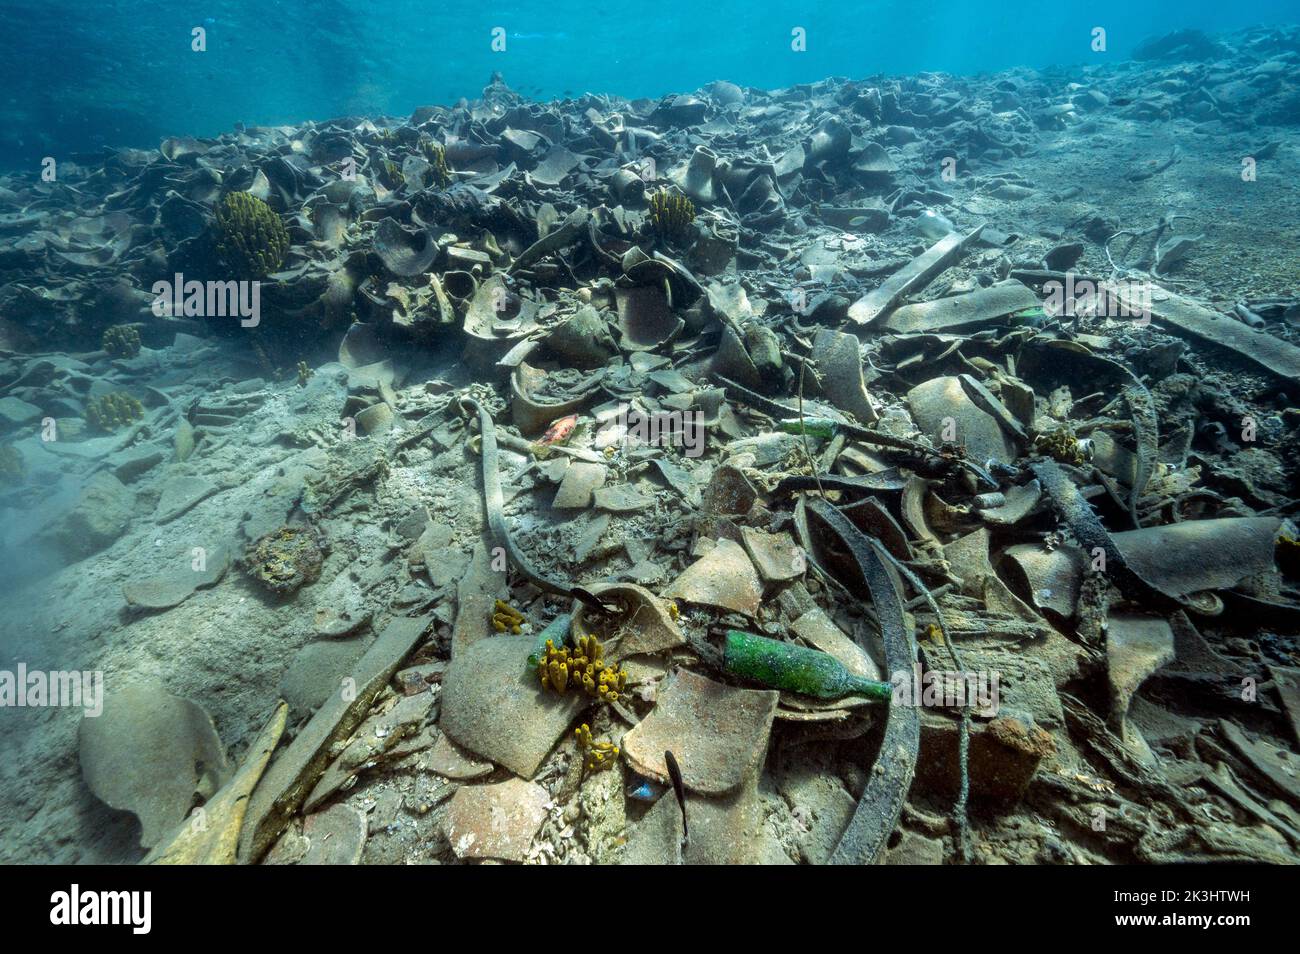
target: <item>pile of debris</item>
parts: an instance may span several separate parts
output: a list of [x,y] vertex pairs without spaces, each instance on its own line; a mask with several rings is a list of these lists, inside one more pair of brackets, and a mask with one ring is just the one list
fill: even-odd
[[[163,143],[160,155],[124,151],[61,182],[5,189],[4,270],[0,332],[14,352],[131,325],[150,349],[199,332],[255,355],[274,395],[311,392],[312,412],[344,420],[341,437],[314,421],[275,438],[316,458],[299,491],[278,496],[276,519],[244,520],[244,575],[213,573],[176,591],[134,586],[136,609],[168,611],[200,587],[263,587],[291,605],[316,592],[314,637],[287,666],[286,697],[235,770],[203,709],[156,688],[109,695],[104,717],[80,734],[84,778],[101,800],[139,815],[152,861],[323,862],[465,860],[614,863],[1295,861],[1300,844],[1300,661],[1295,469],[1296,302],[1269,285],[1243,290],[1231,317],[1191,267],[1201,245],[1162,210],[1149,231],[1120,229],[1118,204],[1158,201],[1154,183],[1197,161],[1195,144],[1131,175],[1122,196],[1043,191],[1032,182],[1056,139],[1176,124],[1297,123],[1291,75],[1265,66],[1300,59],[1300,34],[1272,29],[1224,39],[1213,62],[1161,62],[1122,72],[1085,70],[1066,87],[1037,74],[820,83],[769,93],[723,83],[652,103],[592,95],[558,104],[529,103],[495,80],[478,102],[420,109],[404,123],[346,120]],[[234,275],[229,194],[244,215],[271,209],[283,223],[237,233],[240,261],[264,265],[257,327],[198,311],[139,321],[154,277]],[[0,365],[6,389],[39,414],[83,400],[72,375],[32,376],[13,352]],[[1266,116],[1233,119],[1213,75],[1244,72],[1280,88]],[[343,574],[330,548],[377,521],[387,537]],[[183,423],[236,428],[240,414],[194,404]],[[159,753],[128,786],[112,767],[145,745]],[[182,511],[219,487],[188,477]],[[187,819],[197,795],[209,817],[202,831]]]

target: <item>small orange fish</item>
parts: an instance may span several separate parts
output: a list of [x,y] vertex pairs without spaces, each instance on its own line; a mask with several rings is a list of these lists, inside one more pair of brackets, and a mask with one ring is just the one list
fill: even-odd
[[572,433],[576,427],[578,419],[577,415],[569,415],[553,422],[537,444],[544,446],[565,442]]

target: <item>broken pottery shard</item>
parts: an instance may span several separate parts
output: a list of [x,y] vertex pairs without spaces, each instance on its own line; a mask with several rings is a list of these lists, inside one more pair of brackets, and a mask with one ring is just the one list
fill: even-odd
[[1220,731],[1231,747],[1260,778],[1270,784],[1278,794],[1289,800],[1293,805],[1300,806],[1300,783],[1294,765],[1295,759],[1294,755],[1263,740],[1252,740],[1238,727],[1225,719],[1220,719],[1218,724]]
[[395,275],[406,277],[416,276],[427,270],[437,256],[439,249],[433,235],[424,229],[403,227],[393,218],[384,218],[378,224],[373,239],[374,250],[387,269]]
[[106,472],[101,472],[90,479],[71,509],[56,522],[52,532],[54,541],[70,560],[81,559],[109,546],[122,535],[130,523],[135,500],[134,494],[114,476]]
[[912,475],[906,479],[902,491],[900,510],[903,522],[914,537],[926,544],[938,544],[938,539],[930,527],[925,514],[925,502],[930,493],[930,482],[922,478]]
[[1026,517],[1037,505],[1042,496],[1041,485],[1036,478],[1023,485],[1010,487],[1006,490],[1003,503],[999,506],[980,509],[979,514],[986,523],[998,526],[1012,526]]
[[978,407],[969,397],[957,376],[939,376],[924,382],[911,389],[907,395],[908,406],[919,429],[935,443],[954,442],[965,446],[968,458],[981,465],[993,458],[1006,463],[1016,458],[1014,443],[994,416]]
[[916,333],[970,329],[1010,314],[1040,305],[1037,295],[1029,288],[1016,280],[999,283],[987,288],[926,302],[900,306],[881,325],[886,330],[901,333]]
[[723,464],[716,469],[703,494],[702,507],[708,513],[724,515],[743,515],[749,512],[757,498],[757,492],[752,484],[740,469],[730,464]]
[[1154,274],[1163,275],[1171,266],[1184,259],[1205,235],[1199,235],[1195,236],[1174,234],[1159,242],[1155,251],[1155,262],[1152,270]]
[[398,699],[392,707],[372,714],[357,728],[341,753],[327,767],[303,803],[302,811],[314,812],[355,777],[383,762],[420,749],[425,744],[420,735],[434,702],[431,693],[419,693],[411,696],[392,697]]
[[360,865],[368,832],[366,815],[347,803],[339,803],[326,810],[306,816],[303,825],[303,836],[309,842],[306,854],[299,863],[306,865]]
[[958,379],[967,395],[980,409],[992,415],[1006,431],[1022,443],[1028,443],[1029,437],[1019,421],[1003,403],[979,380],[968,374],[958,374]]
[[1148,309],[1153,320],[1158,324],[1178,332],[1231,350],[1257,365],[1288,381],[1300,382],[1300,348],[1268,333],[1253,330],[1241,322],[1219,314],[1190,299],[1162,288],[1150,292],[1150,302],[1143,300],[1137,284],[1122,283],[1112,293],[1131,314],[1142,314]]
[[482,777],[492,772],[494,767],[491,763],[477,760],[442,733],[425,757],[425,764],[430,771],[450,779],[459,780],[470,780]]
[[663,595],[668,598],[735,611],[752,617],[756,614],[762,597],[762,585],[754,566],[741,546],[732,540],[722,539],[711,551],[689,567],[670,585]]
[[184,820],[166,843],[155,848],[144,860],[144,864],[235,864],[237,847],[250,795],[260,779],[285,727],[288,711],[288,705],[281,701],[267,724],[252,744],[235,774],[227,784],[203,805],[204,825],[196,825],[189,819]]
[[[688,865],[728,865],[789,864],[790,859],[765,823],[765,803],[758,790],[759,769],[757,765],[736,790],[720,796],[706,796],[690,792],[685,796],[689,837],[679,850],[681,862]],[[653,811],[659,811],[659,805],[678,814],[677,828],[681,829],[681,814],[674,795],[670,792],[662,797]],[[671,830],[670,824],[656,818],[657,837],[662,838]],[[660,841],[658,851],[668,859],[674,856]]]
[[175,477],[165,482],[155,513],[156,523],[165,524],[177,518],[199,503],[219,490],[217,486],[204,478],[196,477]]
[[1132,697],[1148,677],[1166,663],[1173,659],[1175,650],[1173,633],[1167,620],[1154,617],[1115,614],[1109,617],[1106,640],[1106,651],[1110,697],[1109,722],[1118,735],[1128,743],[1129,738],[1126,720]]
[[240,837],[239,860],[243,863],[253,863],[260,859],[279,836],[328,765],[334,743],[347,737],[362,721],[375,697],[393,675],[435,618],[431,614],[420,618],[394,618],[354,666],[349,691],[333,693],[270,767],[251,796],[245,828]]
[[448,841],[458,858],[487,858],[518,862],[524,861],[533,838],[545,820],[550,796],[541,786],[518,779],[511,779],[498,784],[462,787],[447,805],[446,832]]
[[1300,745],[1300,671],[1270,664],[1268,670],[1287,716],[1294,740]]
[[807,563],[803,553],[788,533],[774,534],[748,527],[741,527],[741,534],[744,547],[763,580],[769,583],[785,582],[802,577]]
[[163,461],[164,457],[163,453],[155,448],[145,447],[131,449],[119,454],[113,467],[113,474],[125,485],[133,482]]
[[309,714],[325,702],[327,698],[341,687],[343,679],[352,672],[352,667],[367,648],[362,640],[330,640],[308,642],[294,656],[280,682],[280,693],[290,707],[295,720]]
[[524,250],[513,262],[508,271],[512,274],[531,265],[543,257],[572,243],[586,232],[589,214],[585,207],[572,211],[561,225]]
[[955,260],[967,243],[977,238],[982,230],[982,225],[964,236],[956,232],[943,238],[900,270],[892,275],[878,288],[859,299],[850,306],[848,317],[858,325],[869,325],[895,306],[902,297],[922,288],[935,276]]
[[542,163],[528,175],[536,182],[548,186],[558,186],[579,163],[584,157],[575,153],[564,147],[557,145],[550,149]]
[[686,670],[679,670],[660,692],[654,710],[623,737],[624,753],[636,772],[664,783],[670,782],[663,752],[671,750],[679,764],[686,788],[702,794],[721,795],[738,789],[765,754],[779,696],[775,691],[741,689],[717,683]]
[[800,824],[796,827],[795,836],[801,859],[810,864],[825,864],[830,858],[836,845],[856,810],[856,801],[833,774],[822,772],[817,765],[788,760],[778,770],[776,781],[779,792],[790,805]]
[[1023,543],[1007,548],[1004,557],[1018,574],[1022,590],[1037,609],[1049,609],[1066,619],[1072,619],[1076,612],[1081,582],[1087,563],[1082,550],[1072,546],[1058,547],[1050,551],[1035,543]]
[[594,492],[604,484],[608,471],[602,464],[574,461],[567,469],[551,505],[556,509],[581,509],[591,506]]
[[611,487],[602,487],[595,490],[593,495],[595,508],[618,514],[634,513],[654,505],[654,499],[640,493],[630,485],[621,484]]
[[759,373],[735,328],[727,324],[723,329],[719,345],[713,356],[711,366],[715,373],[734,380],[744,386],[754,389],[760,388],[762,384]]
[[[589,590],[603,602],[616,604],[623,608],[622,617],[608,636],[611,643],[607,650],[609,661],[616,663],[630,656],[660,652],[686,644],[686,638],[671,614],[667,602],[642,587],[629,583],[592,585]],[[579,600],[575,603],[573,627],[577,633],[588,632],[587,617],[591,610]]]
[[830,402],[840,409],[852,414],[864,425],[874,424],[880,417],[866,390],[858,339],[854,336],[822,327],[814,340],[812,359],[820,375],[822,392]]
[[962,591],[968,595],[982,599],[991,610],[1030,621],[1037,621],[1037,614],[1011,591],[993,569],[989,557],[990,533],[982,527],[943,546],[943,556],[961,577],[963,582]]
[[1188,520],[1173,524],[1115,533],[1112,538],[1116,547],[1131,567],[1163,592],[1178,596],[1214,589],[1227,589],[1247,578],[1273,569],[1275,541],[1283,525],[1279,517],[1227,517],[1204,520]]
[[874,497],[866,497],[860,501],[843,507],[843,511],[858,528],[864,531],[867,535],[878,539],[892,555],[901,560],[907,561],[913,559],[913,554],[905,533],[888,509]]
[[200,569],[195,569],[191,558],[187,555],[173,567],[169,573],[137,580],[131,580],[123,584],[123,595],[128,605],[134,608],[155,610],[166,609],[179,605],[197,590],[213,586],[222,578],[229,565],[229,551],[224,547],[217,546],[208,551],[202,561]]
[[531,778],[578,713],[594,700],[578,691],[561,696],[543,689],[536,672],[528,663],[535,636],[493,636],[469,645],[453,658],[443,677],[440,727],[451,739],[469,751],[505,767],[524,778]]
[[[1242,787],[1231,769],[1225,762],[1219,762],[1214,773],[1207,772],[1200,778],[1201,783],[1215,789],[1235,804],[1267,825],[1283,833],[1295,844],[1300,844],[1300,830],[1285,821]],[[1291,812],[1290,817],[1294,819],[1295,815]]]
[[674,314],[664,291],[658,286],[648,285],[624,289],[616,289],[615,293],[621,342],[625,350],[635,352],[655,349],[676,337],[684,326],[683,320]]
[[[623,865],[676,865],[682,863],[683,842],[683,821],[679,804],[671,790],[662,795],[629,834],[624,853],[619,862]],[[693,803],[688,802],[688,814]]]
[[541,390],[545,383],[547,376],[545,372],[521,361],[511,376],[511,408],[513,420],[523,434],[537,435],[543,433],[551,423],[578,411],[586,401],[591,389],[598,382],[598,378],[591,379],[591,387],[584,386],[572,399],[563,401],[535,400],[531,395]]
[[226,780],[228,769],[224,749],[208,714],[195,703],[169,694],[159,682],[140,683],[106,695],[101,716],[81,720],[79,730],[80,766],[90,792],[111,807],[133,813],[142,826],[141,845],[150,849],[186,818],[197,794],[210,798]]
[[[1283,524],[1278,517],[1232,517],[1190,521],[1120,532],[1110,536],[1125,563],[1162,592],[1180,597],[1208,591],[1232,588],[1245,579],[1274,570],[1274,543]],[[1082,577],[1090,559],[1077,546],[1065,545],[1048,552],[1036,544],[1017,544],[1004,551],[1034,604],[1068,617],[1073,615]]]
[[354,567],[343,571],[322,590],[316,594],[316,603],[312,618],[314,632],[318,637],[335,638],[349,635],[368,623],[373,613],[362,590],[358,568]]
[[453,626],[451,653],[453,658],[471,644],[490,635],[492,631],[489,624],[495,601],[509,596],[504,568],[496,569],[492,556],[492,548],[481,541],[476,544],[468,569],[456,586],[457,612]]

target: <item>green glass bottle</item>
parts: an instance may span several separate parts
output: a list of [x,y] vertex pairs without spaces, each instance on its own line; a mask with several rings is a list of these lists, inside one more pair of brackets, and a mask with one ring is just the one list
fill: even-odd
[[878,700],[890,700],[893,692],[893,684],[869,679],[853,674],[836,658],[824,652],[737,630],[727,630],[723,664],[727,671],[770,687],[825,699],[838,698],[847,695],[859,695]]
[[548,641],[553,641],[557,649],[562,648],[567,641],[573,618],[571,614],[560,614],[547,626],[536,637],[532,651],[527,660],[529,667],[535,669],[546,654],[546,645]]
[[832,438],[838,430],[838,423],[827,418],[806,417],[801,420],[797,418],[779,421],[777,425],[778,430],[791,434],[803,434],[823,438]]

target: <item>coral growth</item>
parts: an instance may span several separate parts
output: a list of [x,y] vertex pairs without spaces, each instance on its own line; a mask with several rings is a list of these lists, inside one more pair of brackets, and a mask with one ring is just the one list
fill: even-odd
[[85,418],[88,425],[97,430],[109,433],[143,418],[143,407],[140,401],[125,392],[113,392],[96,400],[90,402],[86,411]]
[[494,610],[491,620],[494,630],[498,632],[509,632],[518,636],[522,631],[521,627],[524,621],[524,616],[503,601],[498,599],[495,603]]
[[696,213],[693,202],[685,196],[662,189],[651,196],[649,202],[649,214],[650,222],[655,232],[665,239],[674,240],[683,237],[695,218]]
[[1060,462],[1079,466],[1087,462],[1090,457],[1090,442],[1079,440],[1068,425],[1062,425],[1048,432],[1039,433],[1033,442],[1035,451]]
[[430,174],[432,184],[438,188],[444,188],[450,183],[451,177],[446,163],[445,150],[441,145],[431,141],[425,141],[423,145],[424,154],[431,167]]
[[259,279],[278,270],[283,263],[290,244],[288,233],[279,217],[265,202],[246,192],[231,192],[216,206],[216,244],[221,257],[238,279]]
[[139,354],[141,346],[141,339],[137,329],[129,325],[120,325],[107,328],[103,333],[101,340],[101,349],[110,355],[117,357],[134,357]]
[[299,387],[305,387],[312,376],[314,372],[305,361],[299,361],[297,365],[297,383]]
[[285,525],[262,537],[248,549],[245,556],[246,570],[251,576],[276,593],[287,594],[319,578],[323,561],[323,555],[319,537],[311,527],[306,525]]
[[579,638],[576,649],[556,648],[551,640],[547,641],[545,654],[538,668],[539,676],[543,687],[562,694],[570,687],[583,689],[588,695],[610,702],[616,701],[626,686],[627,675],[621,666],[610,666],[603,659],[603,646],[593,635]]
[[574,730],[579,748],[584,754],[584,765],[585,771],[590,772],[612,765],[621,751],[618,746],[609,742],[593,742],[591,730],[588,724],[584,723]]
[[377,179],[387,188],[394,191],[398,189],[404,184],[405,180],[401,167],[393,161],[385,158],[379,163],[377,171]]

